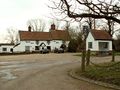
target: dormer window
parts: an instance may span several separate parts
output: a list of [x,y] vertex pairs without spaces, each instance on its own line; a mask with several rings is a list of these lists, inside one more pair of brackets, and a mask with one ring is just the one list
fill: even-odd
[[63,39],[62,43],[65,44],[65,41]]
[[47,44],[49,45],[50,44],[50,40],[47,40]]
[[39,41],[37,39],[36,42],[37,46],[39,43]]

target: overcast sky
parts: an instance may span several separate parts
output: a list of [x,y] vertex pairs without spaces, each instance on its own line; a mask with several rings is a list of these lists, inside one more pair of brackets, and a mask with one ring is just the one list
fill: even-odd
[[47,1],[49,0],[1,0],[0,3],[0,25],[1,23],[0,28],[1,31],[1,28],[6,28],[12,26],[13,26],[20,29],[21,28],[19,27],[24,28],[25,25],[26,27],[26,21],[29,19],[37,18],[41,17],[45,16],[43,17],[47,16],[48,12],[49,14],[49,9],[46,4],[47,4]]
[[[26,22],[28,21],[26,20],[37,18],[45,18],[49,16],[50,10],[47,6],[48,2],[48,0],[0,0],[0,35],[5,33],[3,32],[6,31],[6,28],[13,27],[14,27],[21,30],[25,30],[27,27]],[[0,39],[1,41],[1,36]]]

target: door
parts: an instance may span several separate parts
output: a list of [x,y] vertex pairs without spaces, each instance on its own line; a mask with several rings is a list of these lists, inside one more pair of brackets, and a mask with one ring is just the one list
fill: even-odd
[[35,46],[35,51],[39,51],[39,49],[40,51],[39,46]]
[[30,52],[30,46],[25,46],[25,50],[26,52]]

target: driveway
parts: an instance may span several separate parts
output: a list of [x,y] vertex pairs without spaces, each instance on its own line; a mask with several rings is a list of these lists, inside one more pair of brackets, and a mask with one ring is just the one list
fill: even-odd
[[[49,54],[35,54],[25,55],[7,56],[0,56],[0,90],[113,90],[108,88],[107,88],[93,84],[79,80],[74,79],[68,76],[68,71],[72,69],[73,68],[80,66],[80,57],[76,56],[73,55],[75,55],[74,53],[56,54],[51,53]],[[96,63],[103,62],[110,60],[111,57],[101,57],[103,58],[97,57],[92,57],[93,62],[98,62]],[[117,57],[118,59],[120,58],[118,57]]]

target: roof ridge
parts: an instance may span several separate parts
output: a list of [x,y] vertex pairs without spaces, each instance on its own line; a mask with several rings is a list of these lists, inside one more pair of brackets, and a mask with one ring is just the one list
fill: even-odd
[[[57,31],[59,30],[54,30],[56,31],[44,32],[32,32],[26,31],[22,31],[18,32],[20,33],[20,39],[23,40],[52,40],[52,39],[56,40],[60,39],[65,40],[69,39],[68,38],[68,32],[65,31],[64,33],[62,30]],[[60,32],[59,33],[59,31],[60,31]],[[67,38],[67,39],[66,39],[66,38]]]
[[112,38],[107,31],[103,30],[92,30],[91,33],[95,40],[112,40]]

